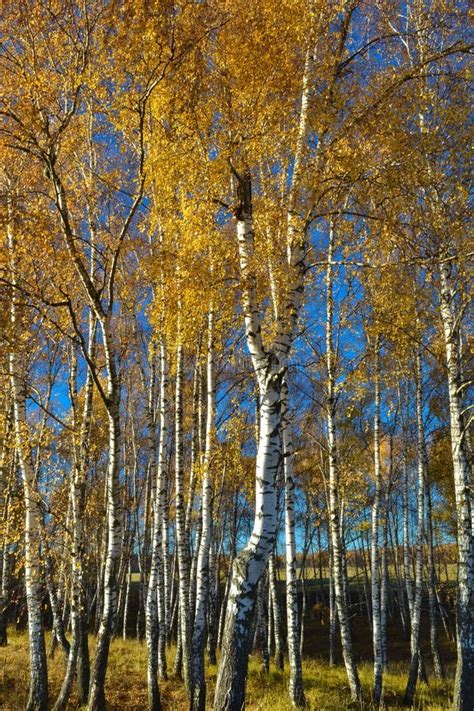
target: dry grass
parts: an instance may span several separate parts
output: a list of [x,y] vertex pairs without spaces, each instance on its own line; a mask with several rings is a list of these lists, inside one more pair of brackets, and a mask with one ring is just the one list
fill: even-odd
[[[108,709],[116,711],[126,711],[146,709],[146,646],[134,640],[116,639],[112,644],[107,680]],[[314,711],[350,709],[372,709],[370,690],[372,673],[370,663],[360,665],[361,678],[364,690],[364,701],[362,706],[351,704],[344,669],[340,666],[332,668],[325,662],[313,659],[304,659],[304,679],[308,708]],[[28,691],[28,655],[26,634],[10,630],[8,647],[0,650],[0,708],[6,711],[19,711],[25,707]],[[272,669],[269,675],[261,672],[261,661],[254,655],[250,661],[246,711],[288,711],[292,708],[287,700],[288,671],[280,672]],[[431,680],[429,686],[420,684],[414,708],[432,711],[448,709],[452,691],[452,678],[445,681]],[[385,684],[386,709],[403,709],[402,701],[407,669],[405,664],[395,663],[390,665]],[[172,677],[160,684],[164,709],[168,711],[186,711],[187,704],[182,682]],[[55,659],[49,662],[50,697],[53,701],[61,683],[64,666],[61,654],[57,652]],[[210,708],[217,668],[211,666],[208,670],[208,694]],[[76,700],[73,695],[69,708],[77,708]],[[175,650],[170,650],[170,669]]]

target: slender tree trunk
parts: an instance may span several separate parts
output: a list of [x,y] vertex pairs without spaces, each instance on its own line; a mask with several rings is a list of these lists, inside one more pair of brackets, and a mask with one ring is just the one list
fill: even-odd
[[[434,554],[434,545],[431,492],[428,471],[426,467],[426,491],[425,495],[426,499],[427,535],[428,541],[428,586],[429,608],[430,630],[430,639],[431,651],[435,676],[439,679],[444,678],[444,667],[441,656],[438,641],[438,622],[436,592],[436,576]],[[427,460],[425,452],[425,462]]]
[[304,707],[306,702],[303,688],[302,665],[299,644],[298,603],[297,589],[296,566],[295,523],[294,517],[295,497],[294,492],[295,486],[293,470],[293,455],[290,418],[288,404],[288,384],[285,377],[282,384],[282,415],[282,437],[284,464],[285,488],[285,515],[286,591],[287,629],[289,664],[290,668],[290,679],[289,692],[291,703],[297,707]]
[[122,638],[124,641],[127,639],[128,617],[129,613],[130,595],[131,582],[132,572],[131,573],[132,567],[132,555],[130,552],[126,574],[126,583],[124,605],[123,611],[122,630]]
[[380,706],[382,699],[383,671],[384,664],[383,651],[382,608],[380,570],[380,512],[382,501],[382,486],[380,452],[380,384],[379,341],[377,336],[375,347],[375,403],[374,426],[374,498],[372,508],[371,547],[371,591],[373,630],[374,678],[373,692],[375,705]]
[[203,463],[202,486],[202,530],[199,548],[197,568],[197,584],[196,605],[192,643],[192,674],[191,707],[194,711],[204,711],[206,700],[206,686],[204,662],[204,655],[206,636],[206,628],[207,608],[209,593],[209,552],[211,544],[213,485],[210,469],[212,448],[212,443],[214,435],[215,388],[214,365],[214,314],[212,304],[208,316],[207,371],[207,411],[205,445]]
[[183,430],[183,359],[184,355],[182,344],[178,342],[176,361],[175,424],[175,453],[176,537],[179,577],[179,612],[183,677],[186,688],[190,693],[191,687],[190,625],[189,604],[189,592],[190,576],[189,543],[186,534],[186,514],[184,494]]
[[116,372],[115,355],[112,350],[111,344],[110,321],[107,317],[101,324],[108,375],[108,405],[107,410],[109,442],[109,456],[107,474],[107,547],[104,576],[104,598],[101,619],[96,644],[95,655],[91,677],[88,711],[105,711],[105,681],[111,637],[113,633],[113,624],[117,598],[117,566],[120,555],[121,537],[121,526],[120,505],[118,496],[119,480],[120,434],[120,391]]
[[160,347],[160,368],[161,372],[160,395],[160,434],[158,456],[157,487],[160,528],[160,551],[158,573],[158,617],[159,631],[158,654],[158,668],[160,677],[166,679],[167,675],[166,644],[168,636],[168,605],[166,583],[167,555],[167,539],[165,548],[162,538],[165,529],[164,521],[167,516],[168,496],[168,475],[166,459],[168,430],[168,369],[165,343],[162,339]]
[[[47,544],[43,542],[44,556],[44,570],[46,586],[47,587],[53,621],[53,633],[62,650],[67,663],[70,651],[70,644],[66,637],[65,628],[56,590],[55,591],[53,576],[53,568]],[[44,529],[44,523],[42,527]]]
[[[402,503],[403,533],[403,567],[409,618],[411,625],[411,619],[413,607],[414,595],[413,583],[411,570],[410,557],[409,517],[408,500],[409,482],[408,465],[406,456],[405,454],[403,465],[403,480]],[[406,435],[404,436],[405,446],[408,446]]]
[[[74,522],[73,558],[77,555],[77,565],[74,574],[73,583],[76,587],[79,643],[77,658],[77,694],[79,702],[83,705],[87,703],[90,681],[90,664],[88,640],[88,621],[86,587],[83,564],[85,544],[82,518],[84,514],[86,490],[86,479],[89,466],[89,449],[93,402],[93,378],[90,368],[88,368],[84,388],[84,400],[80,432],[79,449],[75,466],[75,477],[72,495],[76,500],[72,507],[73,517],[77,516]],[[89,322],[89,331],[88,352],[93,360],[95,353],[95,343],[97,322],[91,311]],[[93,258],[91,258],[91,274],[93,274]]]
[[[193,377],[192,422],[189,493],[186,511],[186,535],[189,542],[191,557],[189,602],[190,624],[191,629],[193,628],[196,603],[197,571],[202,527],[202,501],[199,505],[199,513],[194,531],[194,542],[192,537],[193,519],[193,514],[195,507],[195,496],[197,476],[201,456],[203,411],[203,402],[204,390],[202,372],[200,360],[201,354],[202,338],[200,337],[197,349]],[[193,540],[194,546],[190,546]]]
[[215,545],[211,545],[209,560],[209,598],[207,615],[208,623],[207,647],[208,661],[210,665],[217,665],[217,643],[219,615],[219,592],[220,570],[220,553],[217,553]]
[[270,555],[268,563],[269,575],[269,588],[272,602],[273,622],[275,645],[275,663],[278,670],[283,670],[284,666],[284,647],[282,637],[280,603],[279,605],[275,565],[275,554],[273,551]]
[[457,663],[454,696],[454,710],[459,711],[469,711],[474,697],[474,540],[472,524],[473,513],[470,464],[465,444],[465,432],[460,395],[461,379],[459,340],[460,321],[456,309],[454,290],[451,281],[452,266],[447,260],[440,263],[440,310],[445,341],[449,402],[451,442],[457,518],[458,570],[458,591],[456,624],[457,628]]
[[[153,517],[151,546],[152,550],[145,611],[147,652],[147,666],[148,706],[151,711],[160,711],[162,707],[158,682],[158,655],[160,643],[160,633],[158,608],[159,600],[159,593],[158,586],[160,575],[162,549],[161,544],[162,524],[161,517],[160,492],[162,488],[162,472],[156,461],[156,440],[152,396],[154,391],[155,369],[155,357],[153,353],[150,360],[150,397],[148,402],[147,413],[150,462],[150,478],[153,489]],[[160,405],[160,455],[162,438],[166,435],[166,423],[163,428],[163,419],[165,415],[163,407],[166,396],[164,392],[166,375],[162,365],[161,372]]]
[[347,588],[344,579],[344,555],[341,528],[341,523],[339,499],[339,476],[337,458],[336,425],[335,366],[335,359],[333,345],[333,272],[332,266],[334,243],[334,231],[331,223],[329,236],[328,261],[326,276],[326,355],[327,377],[327,413],[329,464],[329,518],[333,565],[335,599],[340,630],[343,655],[352,698],[359,701],[361,694],[360,682],[352,646],[352,639],[348,613]]
[[417,471],[418,475],[417,488],[417,525],[415,571],[415,584],[410,627],[411,631],[410,638],[411,664],[404,699],[406,705],[411,706],[413,702],[416,686],[422,663],[420,652],[420,632],[422,597],[424,514],[425,471],[424,445],[422,382],[422,372],[421,353],[418,348],[416,355],[416,412],[417,434]]
[[9,469],[8,462],[8,455],[14,460],[15,455],[14,451],[11,447],[11,433],[13,426],[13,416],[9,400],[7,400],[6,415],[6,421],[3,434],[2,446],[0,456],[0,514],[2,525],[2,531],[3,535],[0,544],[0,647],[7,646],[8,641],[7,626],[8,588],[9,567],[8,554],[8,535],[9,513],[9,482],[8,473]]
[[301,580],[302,595],[301,618],[299,634],[299,651],[301,658],[303,655],[304,644],[305,636],[305,623],[306,617],[307,599],[306,582],[304,572],[303,573]]
[[[30,664],[30,688],[26,711],[46,711],[48,703],[48,686],[47,665],[42,613],[41,529],[41,517],[31,447],[29,440],[26,408],[25,373],[21,354],[17,353],[13,345],[9,354],[9,374],[13,399],[15,440],[22,477],[25,501],[25,580],[28,617]],[[13,226],[14,214],[11,195],[7,196],[8,217],[7,226],[8,245],[10,257],[11,281],[10,319],[12,344],[20,342],[21,330],[21,316],[18,304],[14,230]]]
[[335,601],[334,567],[332,548],[331,545],[329,557],[329,665],[334,666],[336,662],[336,643],[337,621],[337,611]]

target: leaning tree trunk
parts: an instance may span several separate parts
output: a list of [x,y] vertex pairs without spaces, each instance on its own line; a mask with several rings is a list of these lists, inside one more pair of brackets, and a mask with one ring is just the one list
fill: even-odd
[[454,696],[454,708],[458,711],[468,711],[471,707],[474,696],[474,540],[472,522],[473,513],[470,464],[465,444],[465,432],[460,395],[462,382],[459,345],[460,314],[456,313],[456,305],[454,291],[451,281],[451,271],[452,267],[448,261],[442,261],[440,265],[440,308],[445,344],[449,400],[451,443],[457,517],[458,568],[457,631],[457,663]]
[[308,128],[311,79],[315,58],[314,27],[310,27],[308,34],[292,175],[289,187],[287,210],[286,241],[288,277],[282,299],[275,298],[274,303],[281,302],[282,308],[277,320],[277,336],[271,348],[265,349],[262,336],[262,317],[257,300],[257,282],[253,258],[254,248],[251,177],[248,169],[240,176],[231,165],[237,189],[237,203],[235,211],[246,340],[259,388],[259,435],[256,462],[256,499],[254,527],[247,545],[234,562],[221,661],[218,670],[214,707],[218,711],[226,709],[240,711],[244,702],[249,648],[249,622],[253,612],[256,587],[273,548],[277,528],[276,505],[276,476],[280,455],[281,385],[288,363],[292,342],[295,336],[303,294],[306,269],[306,226],[299,213],[298,201]]
[[302,663],[299,645],[298,605],[296,566],[295,522],[294,516],[295,498],[294,492],[295,486],[293,470],[293,455],[290,418],[288,407],[288,385],[286,377],[282,384],[282,437],[284,464],[285,488],[285,514],[286,590],[287,631],[290,677],[289,692],[291,703],[297,707],[304,707],[306,702],[303,688]]
[[26,408],[25,374],[21,355],[15,351],[15,345],[20,342],[22,320],[18,304],[17,289],[18,280],[13,227],[14,214],[10,195],[7,199],[8,217],[7,228],[8,246],[10,255],[11,281],[10,318],[12,345],[9,356],[9,373],[13,399],[15,442],[21,471],[25,501],[25,581],[28,617],[30,664],[30,688],[26,711],[46,711],[48,703],[48,686],[47,665],[42,613],[41,529],[41,517],[31,446],[29,441]]
[[253,225],[251,199],[251,177],[249,173],[237,177],[237,195],[239,204],[236,211],[240,269],[243,287],[243,307],[247,341],[259,387],[259,437],[256,460],[256,493],[254,525],[249,541],[234,561],[226,617],[221,659],[218,671],[214,703],[214,711],[240,711],[244,703],[248,660],[251,641],[251,625],[258,582],[265,569],[274,544],[277,527],[276,504],[276,476],[280,458],[280,436],[281,384],[285,369],[277,353],[273,351],[267,352],[264,347],[261,332],[261,319],[256,297],[256,279],[252,264],[253,248]]
[[267,386],[261,397],[260,416],[260,437],[256,461],[256,495],[254,527],[249,541],[243,550],[236,558],[233,564],[232,580],[229,593],[221,659],[218,675],[214,705],[216,711],[240,711],[244,703],[249,649],[251,640],[251,625],[257,584],[264,571],[274,543],[277,525],[275,513],[276,505],[275,477],[280,458],[280,378],[273,376],[268,379]]

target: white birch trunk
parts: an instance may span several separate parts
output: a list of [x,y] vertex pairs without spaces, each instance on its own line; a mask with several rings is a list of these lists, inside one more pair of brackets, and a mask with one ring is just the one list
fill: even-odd
[[5,410],[6,419],[3,433],[3,437],[0,458],[0,514],[2,526],[2,539],[0,542],[0,647],[7,646],[8,641],[7,624],[8,588],[8,579],[9,575],[8,560],[8,536],[9,506],[8,455],[12,456],[11,447],[11,432],[13,424],[13,418],[10,403],[8,398]]
[[186,514],[184,492],[183,432],[183,361],[184,355],[182,343],[178,342],[176,360],[175,420],[175,457],[176,533],[176,540],[179,576],[179,616],[183,677],[186,688],[189,693],[191,686],[190,628],[189,603],[189,589],[190,577],[189,542],[186,535]]
[[239,203],[236,213],[240,266],[243,288],[243,307],[247,341],[260,391],[259,438],[256,461],[256,493],[254,526],[248,543],[234,561],[233,574],[229,595],[221,658],[218,673],[214,703],[215,711],[239,711],[244,703],[252,618],[257,584],[266,567],[275,539],[277,525],[276,510],[276,475],[280,459],[280,432],[281,382],[286,364],[273,352],[266,353],[262,342],[260,317],[257,304],[255,277],[250,264],[253,252],[253,228],[251,198],[251,176],[247,173],[238,178],[238,195]]
[[270,555],[268,563],[269,577],[269,591],[271,598],[271,604],[273,616],[273,625],[275,645],[275,663],[278,670],[283,670],[284,666],[284,654],[281,627],[281,614],[278,596],[275,563],[275,555],[273,551]]
[[473,514],[471,469],[466,448],[465,435],[460,394],[461,380],[459,341],[460,315],[456,311],[454,291],[451,281],[451,265],[446,260],[440,264],[440,310],[445,342],[449,403],[451,445],[457,517],[458,571],[457,628],[457,661],[454,700],[454,710],[459,711],[468,711],[474,698],[474,539],[472,523]]
[[294,517],[295,497],[294,492],[295,486],[293,470],[293,454],[290,416],[288,406],[288,384],[285,377],[282,384],[282,404],[281,423],[284,464],[285,488],[285,540],[286,562],[286,601],[288,650],[290,670],[290,679],[289,692],[291,703],[297,707],[304,707],[306,702],[303,688],[302,665],[299,642],[298,607],[296,564],[295,522]]
[[410,670],[404,697],[404,703],[410,707],[413,702],[417,680],[421,669],[420,634],[422,598],[423,569],[424,508],[425,474],[423,413],[422,384],[422,365],[420,349],[418,347],[416,355],[416,367],[415,371],[416,389],[416,414],[417,436],[417,524],[415,570],[415,582],[410,627],[410,647],[411,657]]
[[104,595],[101,620],[97,638],[88,705],[88,711],[105,711],[105,679],[117,597],[117,566],[120,555],[121,541],[121,525],[120,504],[118,495],[119,485],[120,437],[120,390],[116,370],[115,355],[112,344],[113,340],[109,315],[99,321],[101,327],[105,354],[107,374],[107,401],[108,441],[109,447],[107,473],[107,547],[104,576]]
[[380,449],[380,383],[379,340],[377,336],[375,347],[375,394],[374,435],[374,498],[372,506],[371,525],[371,589],[373,637],[374,671],[373,693],[375,706],[380,706],[382,699],[383,671],[383,641],[380,568],[380,514],[382,499],[382,487]]
[[[432,501],[428,469],[426,465],[426,491],[425,495],[426,501],[427,534],[428,542],[428,583],[430,630],[430,642],[433,665],[435,676],[439,679],[444,678],[444,668],[440,652],[438,641],[438,621],[436,591],[436,578],[434,548],[434,539],[432,509]],[[427,457],[425,451],[425,460],[427,463]]]
[[[21,356],[13,347],[9,354],[9,375],[13,399],[15,440],[21,472],[25,499],[25,581],[28,616],[29,650],[30,656],[30,687],[26,711],[46,711],[48,703],[48,683],[46,653],[42,615],[41,529],[41,515],[30,442],[26,410],[25,374]],[[8,217],[7,224],[8,247],[10,258],[11,281],[10,320],[12,337],[19,343],[21,336],[21,316],[18,308],[14,228],[14,212],[11,195],[7,196]]]
[[344,579],[345,571],[339,499],[339,477],[337,457],[336,418],[335,373],[335,360],[333,342],[333,270],[332,266],[334,245],[334,231],[332,223],[330,227],[327,257],[326,288],[326,355],[327,377],[327,414],[329,465],[329,524],[331,541],[335,599],[341,637],[341,641],[344,661],[353,700],[359,700],[361,696],[361,690],[358,672],[354,656],[348,610],[346,585]]
[[207,371],[207,404],[205,444],[202,474],[202,529],[199,547],[197,566],[196,604],[191,652],[192,658],[191,710],[196,711],[204,711],[206,702],[206,686],[204,662],[204,655],[206,636],[206,621],[209,590],[209,553],[211,542],[212,516],[213,484],[210,469],[213,439],[214,435],[215,402],[214,327],[214,312],[211,304],[208,316]]
[[[154,391],[155,367],[155,358],[153,353],[150,359],[150,378],[149,397],[147,411],[147,424],[148,428],[150,480],[153,488],[152,502],[153,512],[151,543],[151,558],[145,610],[145,623],[147,650],[147,668],[148,706],[151,711],[161,711],[161,701],[158,680],[158,655],[160,639],[159,616],[158,612],[159,596],[158,588],[160,575],[162,548],[161,543],[162,527],[160,499],[160,492],[162,485],[159,469],[157,466],[155,426],[153,411],[152,395]],[[166,376],[162,368],[160,394],[163,395],[163,387]],[[160,445],[164,433],[161,428],[160,433]],[[160,396],[160,413],[162,412],[163,404]]]
[[168,400],[168,371],[166,349],[166,345],[163,338],[160,347],[160,369],[161,373],[160,390],[160,434],[158,454],[157,484],[159,516],[161,529],[160,534],[160,543],[161,547],[160,564],[158,571],[158,620],[159,628],[158,661],[159,675],[163,678],[167,678],[166,644],[168,636],[168,603],[166,583],[167,579],[166,571],[168,554],[167,549],[167,536],[165,541],[162,540],[165,529],[164,521],[167,516],[168,496],[168,475],[166,458],[167,454],[168,420],[169,405]]
[[[88,368],[84,390],[84,403],[80,428],[77,405],[77,357],[73,346],[71,350],[70,379],[70,395],[73,419],[73,469],[70,476],[69,493],[72,535],[71,546],[71,627],[72,637],[64,679],[53,711],[63,711],[67,706],[79,657],[80,663],[78,671],[78,696],[81,703],[85,704],[87,700],[89,681],[89,662],[86,600],[84,594],[85,583],[83,567],[84,539],[82,519],[84,508],[85,482],[88,463],[88,445],[92,407],[93,383],[91,374]],[[96,329],[96,322],[91,313],[89,320],[89,333],[88,354],[93,355]]]

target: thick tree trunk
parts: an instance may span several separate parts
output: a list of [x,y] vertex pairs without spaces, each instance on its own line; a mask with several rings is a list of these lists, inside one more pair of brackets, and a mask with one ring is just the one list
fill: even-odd
[[240,711],[244,702],[248,657],[251,639],[251,625],[257,584],[264,571],[274,543],[277,523],[275,514],[276,506],[275,477],[280,458],[280,376],[269,377],[267,386],[261,397],[260,416],[260,436],[256,464],[256,490],[255,521],[251,537],[245,549],[235,558],[228,602],[221,660],[219,668],[214,706],[216,711]]
[[256,461],[256,492],[255,515],[253,530],[247,545],[234,561],[232,580],[229,595],[221,659],[218,672],[214,704],[215,711],[240,711],[244,703],[249,649],[251,641],[251,625],[257,584],[265,569],[274,544],[277,526],[276,507],[276,475],[280,460],[281,383],[285,368],[275,352],[267,353],[263,346],[260,318],[256,298],[256,281],[251,263],[253,252],[253,228],[251,198],[251,176],[247,173],[238,177],[237,194],[239,203],[236,213],[240,268],[243,286],[243,307],[247,341],[259,387],[259,438]]
[[458,711],[469,711],[474,697],[474,540],[472,522],[473,513],[470,464],[466,450],[465,433],[460,394],[462,382],[460,365],[459,338],[460,321],[456,309],[454,291],[451,281],[451,273],[452,265],[446,261],[440,263],[440,309],[445,343],[450,416],[451,450],[453,465],[457,518],[458,566],[457,633],[457,661],[454,698],[454,708]]

